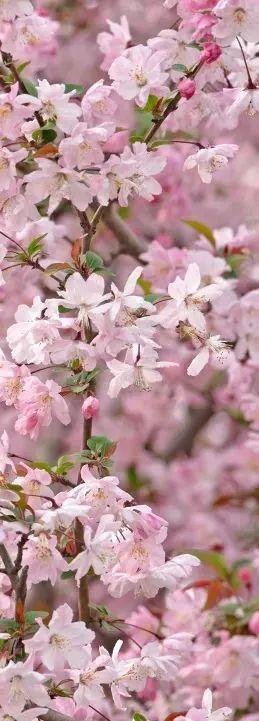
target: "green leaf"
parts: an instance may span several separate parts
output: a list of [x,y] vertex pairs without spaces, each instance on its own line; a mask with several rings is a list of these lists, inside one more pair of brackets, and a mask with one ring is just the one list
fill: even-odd
[[212,231],[208,226],[198,221],[192,220],[187,220],[183,219],[183,222],[187,225],[195,230],[200,234],[204,236],[211,244],[214,248],[216,246],[216,242]]
[[237,277],[240,271],[240,268],[246,257],[242,254],[233,254],[227,257],[227,262],[231,269],[235,277]]
[[65,83],[65,92],[67,93],[72,91],[75,90],[77,95],[83,94],[85,89],[84,88],[82,85],[78,84],[69,83]]
[[1,619],[0,622],[0,631],[5,633],[9,633],[12,634],[19,626],[17,622],[13,619]]
[[29,244],[26,249],[26,252],[32,257],[39,254],[43,249],[43,243],[41,242],[44,237],[46,237],[47,233],[45,233],[33,239],[32,240]]
[[118,212],[119,217],[125,220],[130,216],[130,210],[129,206],[125,206],[125,207],[120,206],[117,212]]
[[88,267],[91,271],[96,272],[103,269],[104,263],[102,257],[97,254],[91,251],[87,251],[82,257],[83,265]]
[[33,462],[31,461],[27,464],[29,465],[33,468],[37,469],[38,468],[44,470],[45,470],[50,473],[51,473],[52,469],[50,465],[48,463],[39,461]]
[[61,577],[62,580],[65,580],[76,577],[75,576],[76,572],[77,571],[70,570],[62,572]]
[[139,489],[144,487],[145,483],[144,482],[137,474],[136,467],[133,465],[128,468],[127,473],[129,488],[130,490],[135,491]]
[[154,303],[155,303],[159,300],[163,300],[163,299],[167,300],[167,297],[164,297],[163,295],[156,293],[149,293],[145,295],[144,298],[147,302]]
[[146,106],[145,104],[144,110],[145,112],[149,112],[153,111],[158,101],[158,97],[154,95],[150,94],[147,101]]
[[138,713],[134,713],[133,717],[133,721],[147,721],[146,717],[141,714],[137,712]]
[[138,284],[144,292],[146,294],[144,295],[151,294],[152,290],[152,286],[150,282],[140,277],[137,282],[137,286]]
[[180,64],[180,63],[178,64],[173,64],[171,67],[172,70],[175,70],[180,73],[184,74],[188,73],[188,69],[184,64]]
[[57,466],[53,469],[56,474],[61,476],[65,476],[74,466],[73,462],[69,460],[68,456],[64,455],[58,458]]
[[228,580],[231,574],[231,571],[227,564],[223,555],[222,554],[210,551],[205,551],[198,549],[193,549],[189,552],[196,556],[200,559],[202,563],[214,569],[218,574],[220,578],[224,580]]
[[39,618],[45,619],[46,618],[50,615],[49,614],[47,611],[29,611],[25,613],[25,619],[26,623],[31,624],[35,623],[36,619]]
[[26,77],[22,76],[24,77],[20,77],[21,81],[25,88],[28,94],[34,96],[34,97],[38,97],[38,94],[37,89],[35,85],[31,80]]
[[38,128],[37,130],[33,131],[32,136],[35,141],[44,143],[44,144],[52,142],[56,137],[57,133],[55,129],[55,124],[53,121],[49,120],[44,126]]

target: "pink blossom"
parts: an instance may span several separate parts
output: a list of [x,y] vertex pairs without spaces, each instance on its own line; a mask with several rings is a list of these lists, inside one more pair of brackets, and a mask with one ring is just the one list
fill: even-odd
[[[40,673],[33,671],[32,660],[29,656],[24,662],[20,661],[16,664],[11,660],[6,667],[0,669],[1,705],[7,714],[20,714],[23,710],[26,702],[30,701],[37,705],[48,706],[49,699],[47,691],[43,684],[44,676]],[[38,709],[34,709],[35,715]]]
[[39,103],[38,108],[42,117],[44,122],[53,121],[64,133],[71,133],[77,122],[81,114],[81,108],[75,103],[69,102],[75,93],[75,91],[73,91],[66,93],[64,84],[50,84],[46,79],[38,81],[37,92]]
[[188,78],[183,78],[178,84],[178,89],[182,97],[188,100],[189,99],[193,96],[196,90],[196,85],[194,81]]
[[28,585],[29,589],[33,584],[43,581],[50,580],[51,584],[55,584],[59,573],[67,570],[67,563],[56,548],[57,540],[55,536],[49,537],[45,532],[40,532],[39,535],[34,535],[28,538],[24,552],[24,561],[25,565],[28,565]]
[[45,427],[49,426],[52,420],[52,414],[65,425],[69,425],[70,417],[67,405],[65,401],[60,394],[61,388],[58,384],[51,380],[47,380],[46,383],[42,383],[36,376],[32,376],[25,380],[22,390],[19,397],[18,408],[18,418],[15,425],[16,430],[23,435],[29,434],[32,439],[36,439],[42,426]]
[[109,75],[113,82],[113,88],[120,96],[127,100],[134,99],[140,107],[144,107],[147,101],[149,94],[152,93],[160,97],[168,94],[168,89],[165,84],[168,77],[168,74],[162,70],[163,52],[152,52],[151,48],[141,45],[132,47],[114,60],[109,69]]
[[126,356],[125,363],[115,359],[106,363],[114,377],[110,383],[108,393],[112,398],[116,397],[122,389],[133,385],[142,390],[150,390],[150,384],[161,382],[162,377],[158,369],[165,367],[173,367],[178,363],[158,361],[157,353],[152,349],[147,346],[140,352],[138,346],[135,346],[129,356]]
[[87,653],[86,644],[91,643],[94,638],[94,632],[86,628],[84,622],[73,622],[73,613],[69,605],[65,603],[54,611],[48,628],[39,619],[40,627],[32,639],[27,640],[25,644],[27,653],[37,654],[46,667],[52,670],[63,669],[67,662],[72,667],[83,666],[87,658]]
[[214,29],[214,34],[216,38],[224,43],[227,43],[234,39],[237,35],[241,35],[245,40],[256,41],[257,37],[256,27],[259,21],[259,7],[251,0],[219,0],[214,9],[214,13],[218,16],[219,20]]
[[97,42],[102,53],[105,57],[100,67],[104,70],[109,70],[112,63],[115,58],[119,57],[126,48],[131,39],[131,35],[127,18],[125,15],[120,18],[120,23],[117,23],[110,20],[107,20],[110,32],[105,31],[98,34],[97,38]]
[[229,158],[233,158],[238,149],[238,146],[233,144],[225,144],[199,150],[194,154],[185,159],[184,166],[185,169],[191,169],[197,166],[199,175],[204,183],[211,183],[213,174],[222,167],[227,166]]
[[81,212],[87,208],[93,197],[91,190],[84,182],[84,178],[83,174],[70,169],[58,166],[53,161],[43,158],[38,161],[39,170],[35,170],[26,176],[27,187],[26,192],[28,197],[32,199],[35,204],[45,199],[49,198],[49,215],[53,212],[59,204],[63,198],[71,201]]
[[89,88],[82,99],[81,106],[84,119],[90,127],[108,120],[112,120],[114,116],[117,107],[116,103],[111,96],[112,94],[111,87],[104,84],[103,78]]
[[84,401],[82,407],[82,411],[83,417],[87,420],[97,417],[99,413],[100,404],[98,399],[96,397],[89,395]]

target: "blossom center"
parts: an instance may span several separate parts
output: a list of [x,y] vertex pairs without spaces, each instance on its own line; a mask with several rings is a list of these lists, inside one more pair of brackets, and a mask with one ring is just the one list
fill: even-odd
[[136,83],[139,88],[144,87],[147,83],[147,79],[143,72],[143,69],[141,68],[136,68],[135,72],[134,73],[134,78]]
[[234,12],[234,16],[235,20],[238,24],[242,24],[245,22],[246,18],[246,12],[242,7],[238,7]]
[[53,634],[50,638],[50,643],[51,645],[61,649],[66,647],[67,643],[67,639],[63,636],[58,634]]

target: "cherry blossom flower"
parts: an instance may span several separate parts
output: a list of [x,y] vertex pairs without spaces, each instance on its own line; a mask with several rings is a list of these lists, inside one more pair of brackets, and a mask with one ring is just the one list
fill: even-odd
[[161,64],[163,60],[163,53],[157,52],[153,53],[151,48],[142,45],[138,45],[126,51],[113,61],[109,69],[109,75],[113,82],[112,86],[117,93],[126,100],[134,99],[140,107],[144,107],[147,101],[149,94],[152,93],[159,97],[167,95],[169,91],[165,84],[169,75],[162,71]]
[[73,613],[69,605],[65,603],[54,611],[48,628],[39,620],[40,627],[32,639],[28,639],[25,644],[26,652],[39,655],[41,660],[48,669],[55,670],[63,669],[67,663],[72,667],[82,667],[87,660],[87,650],[86,645],[92,642],[95,636],[94,632],[86,628],[84,622],[73,622]]
[[112,63],[115,58],[119,57],[126,48],[131,39],[131,35],[127,18],[125,15],[120,18],[120,23],[117,23],[110,20],[107,20],[110,32],[105,31],[98,34],[97,40],[100,50],[105,56],[101,66],[102,70],[109,70]]
[[112,321],[118,320],[118,315],[123,325],[129,318],[129,321],[134,318],[134,313],[141,309],[150,313],[156,312],[154,306],[139,295],[133,295],[137,282],[141,275],[143,270],[141,266],[137,266],[131,273],[127,280],[123,291],[120,291],[112,281],[111,288],[113,299],[99,310],[107,311],[109,307],[110,316]]
[[64,164],[68,167],[76,167],[80,170],[92,164],[101,164],[104,159],[104,154],[102,147],[107,140],[115,131],[115,125],[111,122],[106,122],[92,128],[88,127],[87,123],[80,123],[75,126],[70,137],[61,141],[59,148],[64,160]]
[[238,150],[238,146],[233,144],[225,144],[199,150],[194,154],[185,159],[184,166],[185,169],[191,169],[197,166],[199,175],[204,183],[209,183],[212,181],[212,177],[215,172],[228,164],[228,159],[233,157]]
[[259,20],[259,9],[252,0],[219,0],[214,9],[214,13],[218,16],[219,20],[215,26],[213,31],[216,38],[222,41],[224,44],[230,42],[238,35],[241,35],[245,40],[256,41],[258,37],[257,28]]
[[66,92],[64,84],[51,84],[46,79],[38,81],[37,92],[39,103],[38,109],[39,109],[44,122],[53,121],[64,133],[71,133],[81,114],[81,108],[75,103],[69,103],[70,100],[74,95],[76,91]]
[[[6,667],[0,669],[1,705],[8,714],[14,714],[22,712],[27,701],[30,701],[39,706],[41,703],[43,707],[48,705],[49,699],[47,691],[43,684],[44,680],[44,676],[40,673],[33,671],[32,660],[30,656],[25,662],[20,661],[16,664],[11,660]],[[36,709],[33,710],[36,714]]]
[[210,689],[206,689],[203,695],[202,702],[202,709],[193,708],[188,711],[185,717],[181,716],[177,717],[177,721],[183,721],[184,718],[188,718],[191,721],[223,721],[228,718],[232,715],[232,709],[228,707],[224,707],[219,709],[215,711],[212,711],[212,693]]
[[1,20],[7,21],[14,20],[15,17],[30,15],[33,11],[33,6],[29,0],[8,0],[8,2],[4,2],[0,9],[0,16]]
[[84,338],[89,328],[89,320],[91,317],[91,313],[104,301],[110,298],[110,293],[104,295],[104,290],[105,284],[104,279],[100,274],[92,273],[85,281],[80,274],[76,272],[69,277],[66,284],[66,289],[63,291],[59,291],[59,294],[62,298],[63,305],[78,309],[78,323],[81,329],[82,337]]
[[220,296],[223,292],[221,283],[213,283],[207,286],[200,287],[201,281],[201,276],[199,266],[195,263],[191,263],[188,267],[184,280],[178,276],[174,282],[169,284],[168,289],[168,294],[174,301],[174,303],[169,302],[167,306],[160,314],[159,319],[165,327],[170,327],[171,324],[175,324],[180,321],[188,320],[190,324],[202,332],[206,331],[206,322],[202,310],[206,303]]
[[27,581],[29,589],[34,584],[48,579],[53,586],[55,584],[59,573],[68,570],[68,566],[67,563],[56,548],[57,540],[55,536],[48,537],[46,533],[40,531],[39,535],[34,535],[27,540],[24,551],[24,559],[25,565],[28,565],[28,577]]
[[58,27],[57,23],[46,17],[41,16],[34,12],[26,17],[18,17],[15,22],[11,23],[7,28],[2,41],[2,51],[11,54],[15,60],[32,60],[36,57],[38,63],[40,51],[44,51],[45,56],[48,50],[50,54],[55,47],[55,38]]
[[51,380],[47,380],[46,383],[42,383],[35,375],[26,379],[19,397],[18,408],[18,418],[15,425],[16,430],[22,435],[29,434],[32,439],[36,439],[42,426],[45,427],[49,426],[52,420],[52,415],[58,418],[63,425],[68,425],[70,422],[70,414],[66,403],[60,394],[62,388],[58,384]]
[[198,375],[209,361],[210,355],[214,356],[221,363],[228,358],[228,353],[227,349],[228,345],[227,342],[221,339],[220,336],[210,336],[206,339],[204,339],[202,348],[199,352],[197,356],[193,359],[187,370],[187,375],[194,376]]
[[79,706],[84,707],[92,703],[102,702],[104,695],[103,685],[111,682],[114,678],[114,671],[111,667],[111,664],[107,664],[107,651],[101,647],[95,659],[92,659],[92,651],[90,646],[88,646],[88,662],[81,671],[74,670],[70,672],[71,678],[77,686],[74,696],[76,702]]
[[16,482],[23,490],[28,497],[30,505],[33,509],[42,508],[42,501],[54,498],[54,494],[51,488],[49,487],[52,481],[50,474],[46,470],[37,468],[33,469],[25,465],[24,468],[26,472],[25,475],[16,477]]
[[81,106],[84,119],[91,128],[95,123],[99,124],[105,121],[113,119],[117,106],[113,98],[111,97],[112,91],[110,86],[104,84],[103,78],[88,89],[82,99]]
[[33,202],[37,203],[45,199],[49,198],[49,205],[48,210],[50,215],[53,212],[64,198],[71,201],[81,212],[87,208],[93,197],[90,189],[84,182],[84,176],[76,171],[66,168],[58,166],[53,161],[43,158],[38,161],[39,170],[36,170],[26,176],[27,187],[26,191],[27,197],[30,197]]
[[146,346],[142,352],[139,352],[139,346],[134,345],[132,351],[126,356],[125,363],[116,359],[107,362],[107,366],[114,376],[110,383],[108,393],[113,398],[117,397],[121,390],[134,384],[139,390],[150,390],[151,383],[161,382],[162,377],[158,369],[160,368],[177,366],[178,364],[174,362],[164,361],[158,361],[156,352],[152,349]]

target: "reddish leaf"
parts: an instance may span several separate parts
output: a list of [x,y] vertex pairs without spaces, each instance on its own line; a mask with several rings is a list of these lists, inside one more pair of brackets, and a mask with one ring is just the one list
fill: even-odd
[[71,255],[72,259],[77,267],[81,266],[80,265],[79,258],[81,251],[81,243],[80,239],[76,239],[73,244],[71,252]]
[[58,151],[57,147],[53,144],[52,143],[48,143],[34,153],[34,157],[43,157],[47,155],[56,155]]

